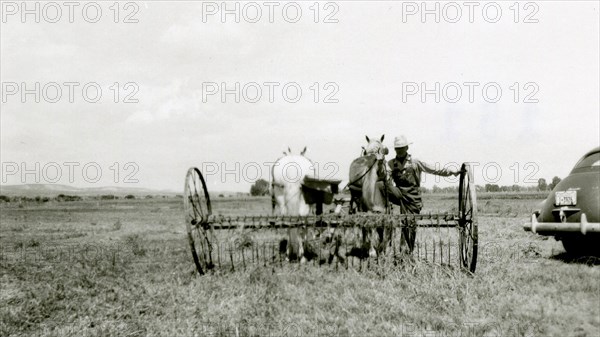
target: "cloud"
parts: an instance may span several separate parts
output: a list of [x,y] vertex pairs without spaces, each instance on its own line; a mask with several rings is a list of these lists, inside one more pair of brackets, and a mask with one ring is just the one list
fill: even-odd
[[[308,145],[311,158],[322,163],[330,161],[340,164],[339,178],[345,179],[349,162],[358,155],[366,134],[377,137],[384,133],[389,147],[395,135],[403,133],[415,142],[411,149],[417,157],[430,161],[498,161],[507,174],[514,163],[536,162],[540,165],[539,176],[547,178],[568,171],[582,153],[599,144],[598,16],[589,3],[565,4],[558,2],[543,4],[543,19],[537,24],[515,24],[508,15],[499,23],[422,24],[419,19],[402,24],[402,4],[349,2],[339,3],[338,24],[313,23],[311,10],[305,9],[306,19],[292,25],[280,19],[275,23],[202,23],[200,2],[148,2],[140,7],[137,24],[115,24],[109,19],[96,24],[2,24],[2,81],[29,82],[96,81],[103,87],[106,99],[99,103],[22,103],[14,100],[2,104],[0,145],[4,161],[68,159],[139,162],[148,187],[179,188],[181,176],[189,166],[200,166],[204,161],[232,162],[267,161],[275,158],[290,145],[294,150]],[[422,103],[420,93],[403,102],[402,88],[405,81],[428,85],[469,82],[496,82],[504,89],[501,102],[487,103],[479,91],[471,104],[465,97],[456,103],[428,100]],[[202,102],[202,82],[224,82],[228,85],[280,81],[275,102],[222,102],[218,94]],[[138,84],[137,104],[112,103],[110,85]],[[294,81],[302,85],[303,99],[297,103],[287,103],[281,96],[281,85]],[[521,102],[530,92],[523,87],[528,81],[539,85],[537,105]],[[328,82],[336,83],[338,103],[322,103],[329,91],[322,87]],[[235,182],[218,183],[218,188],[237,189]],[[519,103],[514,103],[514,83],[519,82]],[[314,83],[319,83],[319,103],[314,102]],[[512,183],[510,176],[500,183]]]

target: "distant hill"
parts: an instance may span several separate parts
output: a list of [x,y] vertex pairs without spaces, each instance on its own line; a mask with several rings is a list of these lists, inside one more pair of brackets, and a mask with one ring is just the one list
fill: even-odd
[[28,197],[43,196],[53,197],[60,194],[84,196],[91,195],[106,195],[111,194],[117,196],[133,195],[137,196],[146,195],[170,195],[183,194],[180,192],[165,190],[157,190],[145,188],[112,186],[102,187],[91,187],[83,188],[57,184],[26,184],[22,185],[0,185],[0,195],[13,196],[24,196]]

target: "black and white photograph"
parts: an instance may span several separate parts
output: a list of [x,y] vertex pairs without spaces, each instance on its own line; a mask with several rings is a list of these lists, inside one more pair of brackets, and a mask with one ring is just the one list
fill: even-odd
[[478,1],[310,0],[282,1],[116,0],[74,1],[0,0],[0,336],[354,337],[468,337],[600,337],[600,0]]

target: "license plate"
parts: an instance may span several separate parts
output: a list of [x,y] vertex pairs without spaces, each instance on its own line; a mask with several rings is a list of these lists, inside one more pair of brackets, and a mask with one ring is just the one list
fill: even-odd
[[555,205],[558,206],[567,206],[576,205],[577,201],[577,191],[559,191],[555,193]]

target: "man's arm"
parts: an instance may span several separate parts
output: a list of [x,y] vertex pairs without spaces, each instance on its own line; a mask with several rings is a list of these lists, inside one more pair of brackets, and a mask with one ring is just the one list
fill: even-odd
[[449,176],[453,175],[457,176],[461,172],[453,169],[443,167],[439,169],[436,169],[435,166],[429,164],[421,161],[419,160],[413,160],[413,161],[418,167],[420,171],[423,171],[427,173],[442,176]]
[[388,168],[390,171],[394,169],[393,165],[394,163],[394,159],[391,159],[387,161]]

